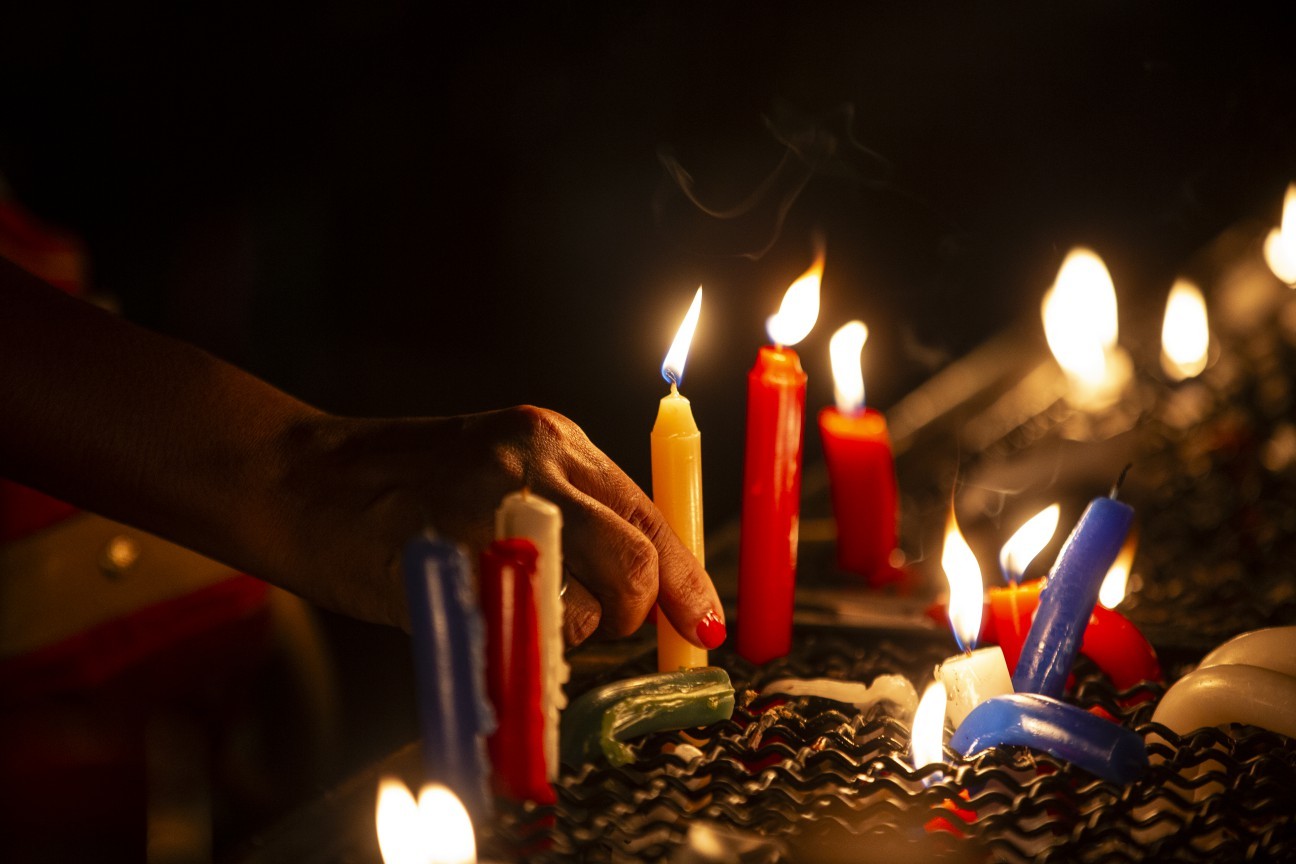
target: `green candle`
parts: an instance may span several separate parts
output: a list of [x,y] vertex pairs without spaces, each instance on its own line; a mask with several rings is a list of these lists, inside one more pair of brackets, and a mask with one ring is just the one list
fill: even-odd
[[634,760],[633,749],[625,743],[629,739],[655,731],[674,730],[708,725],[731,717],[734,705],[734,690],[726,670],[709,666],[682,671],[659,673],[621,680],[590,691],[577,698],[561,715],[561,761],[576,766],[604,755],[614,765],[621,766]]

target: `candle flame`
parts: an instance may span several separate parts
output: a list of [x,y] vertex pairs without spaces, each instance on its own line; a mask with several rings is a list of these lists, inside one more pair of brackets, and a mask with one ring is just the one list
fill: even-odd
[[1032,561],[1049,542],[1055,533],[1060,515],[1060,506],[1055,503],[1038,512],[1020,527],[1003,546],[1000,555],[1000,566],[1006,582],[1017,585]]
[[462,804],[452,791],[441,785],[430,785],[423,788],[416,803],[413,795],[402,781],[388,777],[382,779],[379,786],[375,819],[380,851],[384,864],[465,864],[476,861],[476,843],[470,819]]
[[703,287],[699,286],[691,305],[679,328],[662,365],[662,375],[670,383],[677,386],[681,383],[685,364],[699,318]]
[[1196,285],[1186,280],[1180,279],[1175,282],[1168,296],[1162,331],[1162,367],[1171,380],[1181,380],[1199,375],[1206,368],[1209,343],[1209,332],[1206,303],[1201,292]]
[[797,344],[808,335],[816,322],[819,310],[820,287],[824,265],[824,255],[821,249],[815,261],[786,291],[778,312],[767,320],[767,331],[770,338],[776,345],[789,346]]
[[929,764],[944,761],[943,747],[944,725],[947,697],[944,685],[937,680],[927,686],[915,712],[911,732],[911,756],[915,770],[920,769]]
[[984,592],[981,570],[975,555],[959,530],[952,506],[944,541],[941,564],[949,584],[950,592],[947,606],[951,629],[961,650],[970,651],[975,648],[979,636],[983,612]]
[[830,339],[829,347],[836,406],[842,414],[851,415],[859,412],[864,406],[865,387],[860,362],[860,355],[868,336],[868,328],[862,321],[854,320],[840,327]]
[[1296,183],[1288,185],[1279,227],[1270,230],[1264,244],[1264,256],[1271,270],[1278,278],[1292,287],[1296,287]]
[[1121,603],[1126,596],[1127,584],[1137,547],[1137,532],[1131,531],[1104,579],[1099,592],[1099,604],[1108,609],[1113,609]]
[[1048,345],[1058,363],[1075,382],[1088,389],[1102,389],[1114,373],[1111,366],[1118,335],[1117,302],[1113,283],[1105,264],[1093,251],[1077,247],[1071,251],[1062,264],[1055,282],[1045,295],[1042,306],[1042,315]]

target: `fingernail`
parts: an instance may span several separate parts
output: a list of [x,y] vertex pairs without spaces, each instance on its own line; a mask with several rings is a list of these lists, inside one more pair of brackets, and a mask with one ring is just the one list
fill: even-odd
[[725,641],[727,632],[724,624],[714,611],[708,611],[705,617],[698,623],[696,631],[699,641],[709,650],[713,650],[721,645]]

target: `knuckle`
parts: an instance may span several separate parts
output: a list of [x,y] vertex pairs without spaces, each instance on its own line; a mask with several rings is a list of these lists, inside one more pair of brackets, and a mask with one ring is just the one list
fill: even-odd
[[523,431],[530,437],[547,438],[559,438],[564,436],[572,422],[559,413],[532,405],[520,405],[510,410]]

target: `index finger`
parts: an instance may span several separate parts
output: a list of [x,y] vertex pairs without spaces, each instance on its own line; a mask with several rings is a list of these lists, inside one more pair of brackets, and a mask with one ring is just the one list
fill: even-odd
[[[724,641],[725,631],[723,609],[713,583],[700,561],[670,526],[662,512],[624,472],[591,444],[593,452],[575,460],[569,472],[569,483],[604,504],[646,537],[656,549],[659,569],[657,603],[677,632],[698,647],[713,649]],[[695,539],[701,553],[701,537]]]

